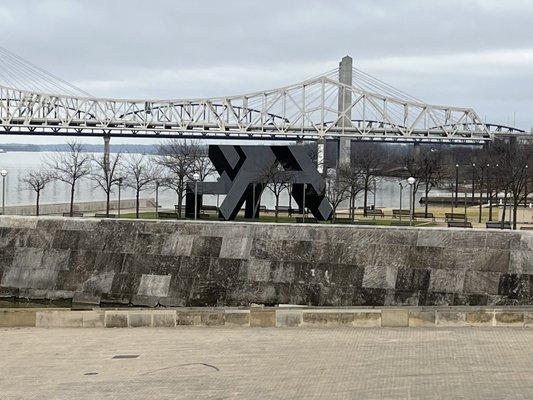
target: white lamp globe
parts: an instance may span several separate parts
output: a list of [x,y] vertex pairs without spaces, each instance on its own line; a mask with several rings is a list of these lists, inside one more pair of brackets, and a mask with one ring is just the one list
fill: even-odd
[[415,183],[416,179],[413,177],[409,177],[407,180],[407,182],[411,185],[413,185]]
[[200,179],[200,175],[198,173],[194,173],[193,176],[193,180],[197,181],[198,180]]
[[4,177],[7,176],[8,173],[7,170],[4,169],[0,171],[0,175]]

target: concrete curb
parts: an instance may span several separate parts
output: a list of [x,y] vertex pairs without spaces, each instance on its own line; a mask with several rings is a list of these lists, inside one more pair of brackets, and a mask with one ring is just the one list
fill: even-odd
[[153,310],[149,309],[98,309],[81,311],[66,309],[31,308],[27,309],[0,309],[0,327],[79,328],[132,328],[139,327],[172,328],[177,326],[232,327],[351,327],[363,328],[390,327],[524,327],[533,327],[533,309],[506,308],[502,309],[490,308],[457,308],[451,307],[430,309],[424,308],[369,309],[335,308],[281,308],[261,308],[239,309],[222,308],[190,309],[182,308]]

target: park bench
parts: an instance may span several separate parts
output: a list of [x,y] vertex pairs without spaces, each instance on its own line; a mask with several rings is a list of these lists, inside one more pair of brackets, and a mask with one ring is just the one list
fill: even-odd
[[178,219],[178,215],[177,212],[167,211],[159,211],[158,214],[158,218],[161,219]]
[[472,226],[471,222],[467,221],[449,220],[447,223],[448,228],[472,228]]
[[393,218],[405,217],[409,218],[410,214],[409,210],[405,209],[399,210],[401,209],[394,209],[392,210],[393,214]]
[[300,211],[296,208],[292,208],[287,206],[278,206],[278,212],[288,212],[286,213],[290,216],[299,212]]
[[502,226],[502,222],[500,221],[487,221],[486,224],[486,228],[489,229],[504,229],[511,230],[511,225],[509,221],[505,221],[503,224],[503,228]]
[[[83,217],[83,213],[81,212],[75,211],[72,213],[72,217]],[[66,212],[62,214],[64,218],[65,217],[70,217],[70,213],[68,212]]]
[[533,226],[523,226],[519,229],[522,230],[532,230],[533,232]]
[[116,214],[112,214],[106,215],[106,213],[95,213],[95,218],[115,218],[117,217]]
[[413,215],[414,218],[425,218],[432,219],[434,222],[435,220],[435,218],[433,213],[427,212],[429,213],[421,212],[414,212]]
[[465,218],[465,214],[463,213],[445,213],[445,221],[463,220],[464,222]]
[[384,213],[382,209],[367,209],[366,211],[366,215],[369,216],[378,216],[382,218],[384,217]]

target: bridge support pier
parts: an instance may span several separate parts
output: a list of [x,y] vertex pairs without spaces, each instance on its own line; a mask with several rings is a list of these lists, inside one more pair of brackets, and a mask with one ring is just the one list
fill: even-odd
[[[351,110],[352,96],[351,91],[347,90],[339,89],[338,98],[338,113],[339,117],[345,110],[346,112],[343,117],[339,120],[338,125],[342,128],[347,128],[352,126],[351,117]],[[352,86],[353,76],[353,60],[349,55],[342,58],[339,64],[339,82],[350,87]],[[350,164],[351,154],[351,138],[346,138],[340,137],[338,144],[338,159],[337,166]]]
[[110,136],[106,135],[105,137],[104,135],[104,167],[107,174],[110,170]]

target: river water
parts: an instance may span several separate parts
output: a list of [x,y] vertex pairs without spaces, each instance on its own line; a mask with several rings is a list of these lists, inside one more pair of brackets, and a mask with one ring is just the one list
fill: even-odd
[[[9,171],[6,180],[6,205],[20,205],[33,204],[35,200],[35,193],[25,188],[22,179],[28,171],[40,168],[52,153],[44,152],[7,152],[0,154],[0,168]],[[399,207],[400,197],[399,179],[391,178],[384,178],[378,183],[376,193],[376,207]],[[67,185],[61,182],[51,182],[42,193],[42,203],[65,203],[69,201],[69,190]],[[94,183],[85,178],[76,186],[75,201],[90,201],[105,200],[105,193],[100,189],[95,187]],[[165,208],[172,208],[176,201],[176,196],[174,192],[169,190],[160,190],[159,196],[161,206]],[[261,204],[273,209],[275,202],[274,197],[267,188],[263,194]],[[134,193],[131,189],[123,188],[122,199],[134,198]],[[205,196],[204,204],[216,205],[217,201],[216,196]],[[402,199],[404,208],[407,208],[409,197],[408,190],[404,188]],[[288,205],[288,193],[283,193],[280,199],[280,205]],[[148,190],[142,193],[141,197],[155,197],[154,190]],[[430,195],[446,194],[448,192],[433,190]],[[369,194],[368,204],[373,205],[373,194]],[[363,202],[362,198],[357,198],[357,206],[362,206]],[[417,202],[423,194],[421,191],[417,196]],[[219,196],[218,202],[223,201],[223,196]],[[117,193],[113,193],[113,198],[117,198]]]

